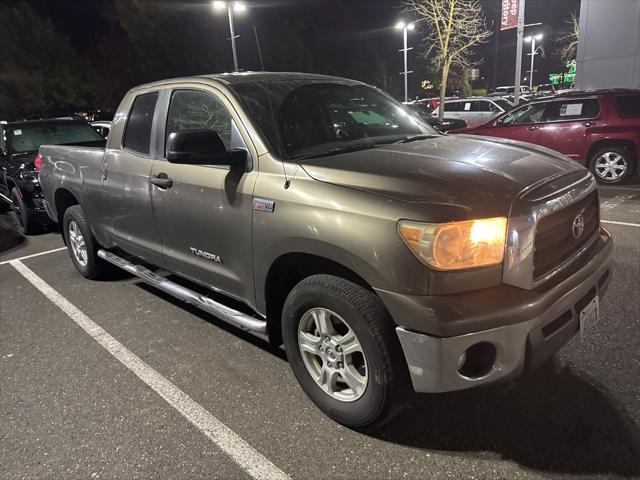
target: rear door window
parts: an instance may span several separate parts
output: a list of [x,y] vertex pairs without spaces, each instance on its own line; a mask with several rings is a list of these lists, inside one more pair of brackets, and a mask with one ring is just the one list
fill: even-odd
[[597,99],[580,99],[578,100],[567,100],[550,102],[544,116],[545,121],[564,121],[588,119],[593,119],[599,114],[599,104]]
[[445,112],[458,112],[462,110],[462,102],[446,102],[445,105]]
[[158,97],[158,92],[154,92],[137,96],[131,108],[123,140],[123,147],[146,155],[150,154],[150,147],[153,118]]
[[630,95],[628,96],[621,96],[616,98],[616,103],[619,111],[622,116],[626,118],[640,118],[640,95]]

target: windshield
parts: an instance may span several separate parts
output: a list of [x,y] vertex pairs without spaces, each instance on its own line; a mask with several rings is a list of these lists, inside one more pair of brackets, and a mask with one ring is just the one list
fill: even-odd
[[41,145],[54,144],[66,144],[81,143],[104,140],[90,125],[78,122],[79,123],[47,123],[22,126],[9,131],[11,149],[13,153],[18,153],[37,152]]
[[397,141],[420,134],[440,135],[424,123],[397,101],[366,85],[322,81],[294,80],[290,81],[260,81],[236,84],[232,88],[271,146],[280,157],[290,159],[329,154],[368,148]]

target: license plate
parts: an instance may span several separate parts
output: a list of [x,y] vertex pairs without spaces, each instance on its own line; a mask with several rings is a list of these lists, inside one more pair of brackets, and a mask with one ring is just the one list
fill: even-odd
[[580,313],[580,328],[581,338],[584,338],[589,332],[592,328],[594,324],[598,321],[599,315],[599,297],[596,295],[582,310]]

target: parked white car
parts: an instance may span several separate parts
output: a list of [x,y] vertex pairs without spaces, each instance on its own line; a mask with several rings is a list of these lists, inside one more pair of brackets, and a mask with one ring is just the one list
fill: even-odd
[[[512,108],[513,104],[507,100],[500,98],[478,97],[470,97],[465,98],[445,100],[445,117],[455,119],[465,120],[469,126],[478,126],[486,123]],[[433,111],[433,116],[438,116],[439,107]]]

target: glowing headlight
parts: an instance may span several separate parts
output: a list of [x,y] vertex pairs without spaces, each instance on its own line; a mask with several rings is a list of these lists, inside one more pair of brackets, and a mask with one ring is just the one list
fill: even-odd
[[403,220],[398,223],[398,230],[406,245],[423,263],[440,270],[450,270],[479,267],[497,264],[503,262],[505,246],[507,219],[503,217],[438,224],[412,222]]

